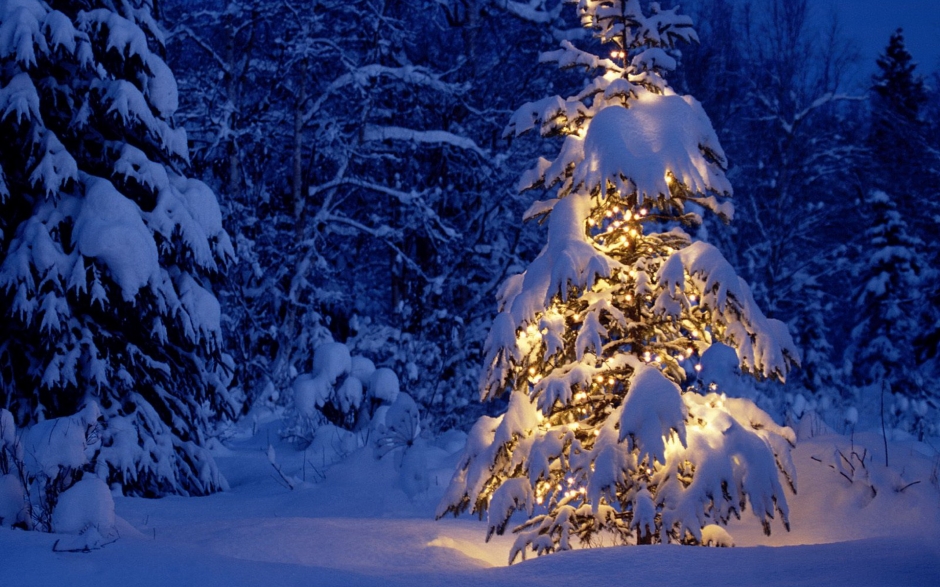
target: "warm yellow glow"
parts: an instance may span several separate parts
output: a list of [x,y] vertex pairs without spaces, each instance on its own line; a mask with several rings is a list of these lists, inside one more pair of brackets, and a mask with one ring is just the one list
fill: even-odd
[[574,397],[575,401],[583,401],[587,399],[587,395],[586,393],[582,391],[583,392],[578,392]]
[[616,381],[614,377],[609,377],[608,379],[608,383],[609,385],[613,385]]
[[535,367],[533,366],[528,369],[530,375],[535,375],[537,371]]
[[639,211],[639,215],[642,217],[647,215],[648,211],[646,208],[641,208]]
[[702,368],[701,364],[696,364],[694,368],[696,372],[700,372],[702,369]]

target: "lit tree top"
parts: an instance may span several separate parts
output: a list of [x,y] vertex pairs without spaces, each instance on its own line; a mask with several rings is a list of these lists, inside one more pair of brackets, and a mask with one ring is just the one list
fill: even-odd
[[503,532],[514,510],[525,510],[531,518],[515,530],[520,534],[512,558],[529,547],[539,553],[569,548],[572,534],[588,545],[607,534],[622,542],[703,542],[702,528],[724,522],[744,509],[748,500],[769,531],[769,518],[780,512],[786,524],[787,507],[778,478],[778,468],[796,487],[788,447],[795,437],[748,401],[680,391],[695,357],[717,340],[735,348],[742,367],[756,376],[783,379],[798,355],[784,325],[761,314],[747,286],[715,247],[692,239],[680,226],[700,223],[697,210],[706,209],[731,220],[731,187],[724,174],[725,157],[703,108],[692,97],[676,95],[663,78],[677,63],[668,52],[678,40],[696,40],[689,18],[652,4],[647,17],[636,0],[605,2],[582,0],[577,5],[582,22],[615,48],[608,60],[579,49],[567,41],[542,60],[600,72],[579,94],[568,98],[554,97],[524,105],[511,119],[507,133],[522,134],[537,128],[543,136],[564,135],[562,147],[554,162],[543,159],[521,179],[520,189],[556,188],[556,198],[534,203],[525,216],[548,221],[547,244],[524,273],[509,278],[498,293],[500,310],[487,340],[481,395],[486,400],[511,391],[507,414],[477,422],[439,513],[488,512],[491,532]]

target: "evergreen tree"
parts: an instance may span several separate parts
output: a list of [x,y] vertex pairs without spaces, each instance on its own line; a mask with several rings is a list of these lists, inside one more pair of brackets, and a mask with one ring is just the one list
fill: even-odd
[[924,396],[923,380],[914,351],[914,338],[921,330],[921,312],[924,304],[923,277],[928,265],[920,253],[924,243],[909,232],[909,228],[894,199],[883,191],[873,191],[865,201],[871,225],[856,256],[863,260],[855,273],[860,286],[855,296],[858,322],[852,332],[847,358],[853,365],[854,381],[857,387],[876,386],[879,393],[884,382],[892,392],[911,398],[920,398]]
[[[922,110],[927,104],[928,95],[922,78],[915,73],[916,64],[904,44],[903,30],[898,29],[891,37],[884,53],[877,60],[878,71],[873,77],[871,109],[870,145],[875,186],[889,193],[908,196],[898,201],[901,214],[913,219],[923,218],[922,224],[932,224],[930,216],[938,211],[935,195],[940,189],[940,162],[936,153],[929,148],[925,125],[922,120]],[[923,214],[922,204],[929,205],[928,215]],[[922,227],[918,225],[914,227],[918,233]],[[922,202],[918,195],[926,196]]]
[[186,134],[172,122],[179,101],[175,78],[161,57],[164,38],[154,18],[151,0],[75,0],[69,1],[18,0],[0,3],[0,172],[0,400],[23,426],[76,412],[85,402],[99,402],[105,422],[97,475],[123,485],[126,493],[157,495],[171,492],[205,494],[225,485],[203,443],[211,417],[235,412],[236,402],[226,391],[232,368],[222,350],[219,307],[211,283],[233,254],[214,193],[205,184],[185,177],[188,154]]
[[613,48],[611,58],[600,57],[563,40],[562,49],[543,55],[542,60],[599,72],[579,94],[566,98],[556,96],[525,105],[512,116],[507,132],[518,135],[537,129],[543,136],[564,136],[560,152],[553,161],[543,159],[523,177],[521,188],[557,187],[557,197],[534,203],[525,216],[548,223],[547,245],[523,273],[507,279],[499,293],[499,310],[487,341],[481,395],[485,401],[509,393],[507,412],[496,418],[484,416],[476,424],[437,515],[470,511],[488,515],[488,536],[505,531],[515,510],[526,514],[509,561],[530,548],[538,554],[608,541],[639,544],[657,542],[704,543],[703,529],[738,515],[749,503],[769,533],[769,519],[779,513],[787,526],[788,509],[777,470],[795,483],[789,452],[793,431],[779,426],[749,400],[726,398],[718,388],[705,395],[680,387],[689,384],[695,357],[718,341],[735,348],[743,369],[756,376],[782,379],[798,357],[784,325],[761,314],[748,288],[714,246],[692,240],[681,226],[698,225],[700,209],[731,219],[730,185],[724,174],[725,157],[706,114],[693,98],[675,94],[663,77],[677,65],[670,53],[677,42],[696,40],[690,19],[652,3],[645,14],[638,0],[579,1],[580,21]]

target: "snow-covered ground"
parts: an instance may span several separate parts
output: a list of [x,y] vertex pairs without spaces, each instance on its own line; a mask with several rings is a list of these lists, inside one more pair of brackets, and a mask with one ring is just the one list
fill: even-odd
[[[772,536],[765,537],[750,510],[730,528],[738,547],[730,549],[670,546],[616,547],[561,553],[506,566],[512,536],[483,541],[485,524],[473,518],[433,520],[433,512],[455,463],[461,436],[451,434],[427,449],[431,489],[410,499],[402,489],[394,452],[378,462],[368,448],[329,468],[318,467],[318,456],[275,443],[275,457],[285,474],[309,480],[290,491],[275,472],[268,457],[268,438],[276,439],[277,421],[253,434],[246,433],[214,451],[232,490],[204,498],[115,498],[121,538],[91,553],[54,553],[55,542],[68,537],[0,528],[0,582],[4,587],[56,585],[298,585],[335,586],[530,585],[709,585],[940,586],[940,456],[927,445],[910,441],[892,443],[889,452],[891,467],[886,469],[880,435],[828,436],[801,442],[793,453],[798,472],[798,495],[790,495],[792,530],[788,533],[775,521]],[[864,467],[854,453],[864,456]]]

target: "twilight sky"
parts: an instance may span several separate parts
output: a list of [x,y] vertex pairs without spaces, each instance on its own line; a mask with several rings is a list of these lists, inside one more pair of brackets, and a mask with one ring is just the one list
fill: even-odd
[[903,28],[907,47],[917,63],[920,73],[926,75],[940,68],[940,0],[813,0],[813,4],[818,4],[818,16],[831,14],[829,6],[835,6],[846,35],[857,42],[862,56],[864,70],[870,72],[874,67],[874,61],[886,46],[892,32],[899,27]]

